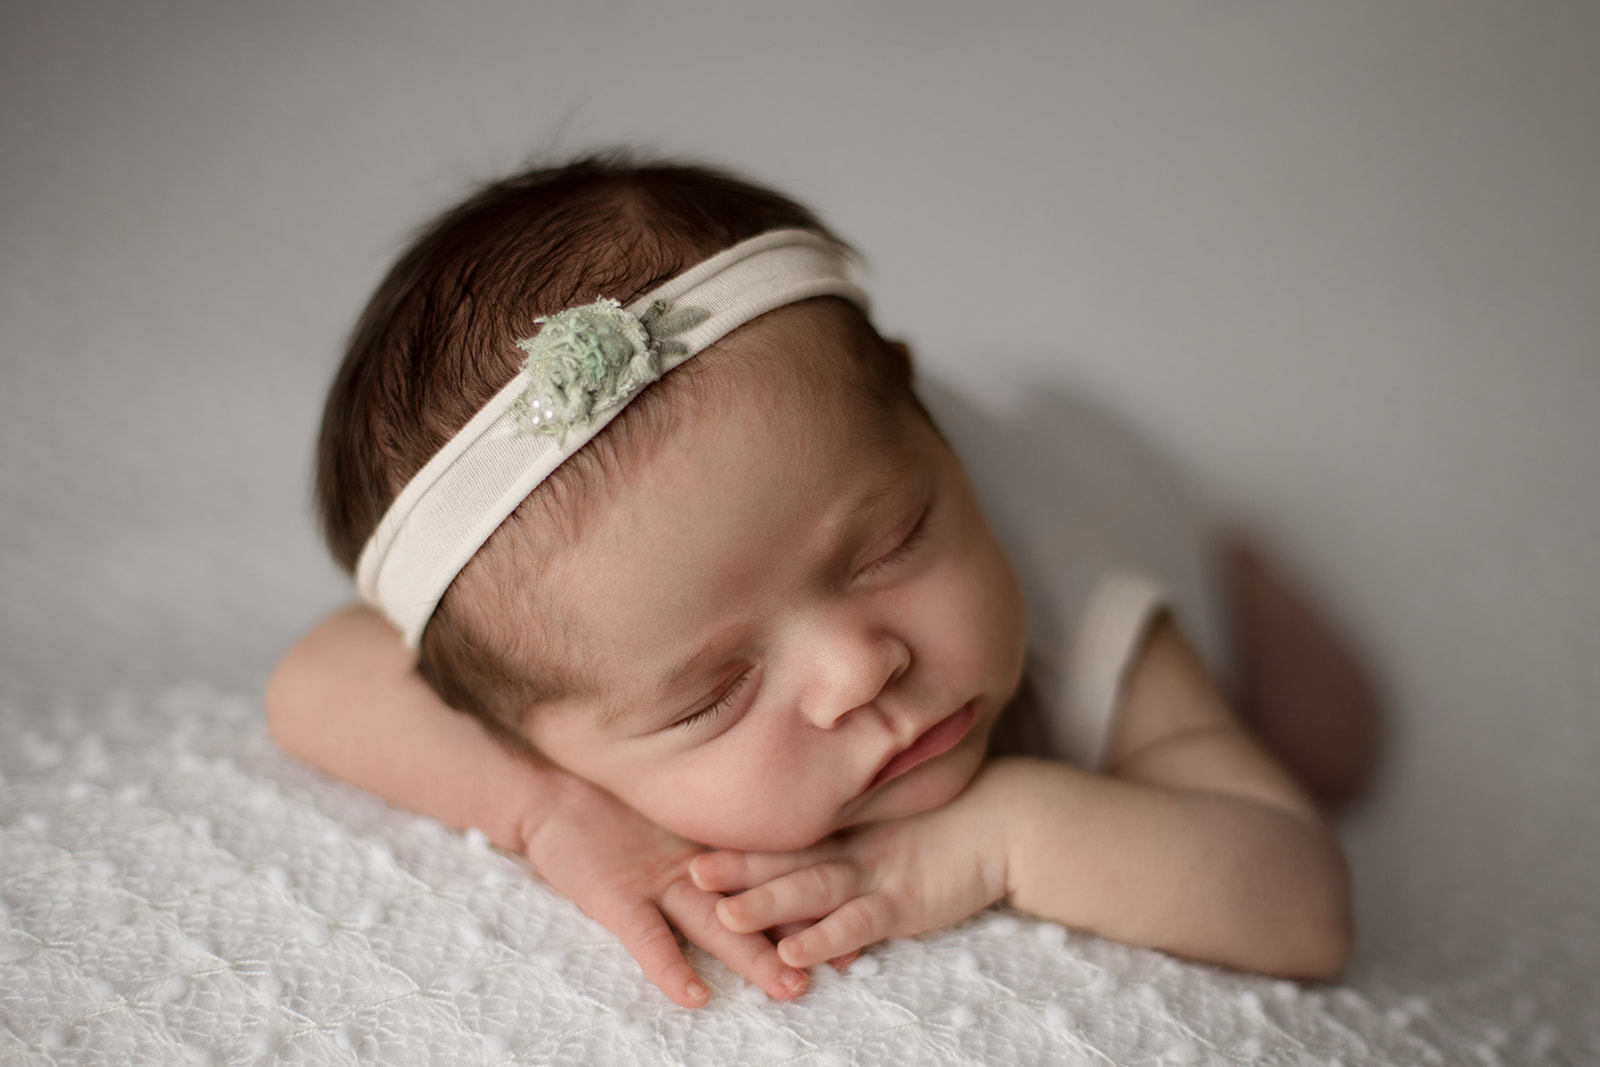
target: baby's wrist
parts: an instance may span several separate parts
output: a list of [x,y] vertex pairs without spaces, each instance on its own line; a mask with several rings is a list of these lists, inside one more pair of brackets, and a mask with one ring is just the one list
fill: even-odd
[[1009,902],[1025,875],[1030,850],[1038,847],[1037,823],[1045,800],[1040,794],[1041,780],[1040,769],[1041,761],[1024,757],[1008,757],[990,761],[973,785],[984,793],[981,798],[994,832],[986,836],[985,861],[998,867],[999,895]]
[[521,806],[522,810],[517,820],[517,851],[538,866],[536,853],[539,842],[545,838],[551,828],[586,811],[592,811],[601,800],[600,791],[590,783],[552,764],[541,761],[530,765],[530,775],[533,786]]

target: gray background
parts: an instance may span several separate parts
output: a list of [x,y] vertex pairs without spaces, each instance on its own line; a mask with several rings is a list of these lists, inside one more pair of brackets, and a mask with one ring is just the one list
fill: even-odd
[[468,188],[537,154],[623,143],[719,161],[787,189],[816,207],[868,257],[880,324],[998,412],[1040,382],[1075,388],[1175,456],[1202,489],[1260,528],[1373,650],[1397,703],[1394,742],[1375,800],[1349,822],[1365,935],[1351,980],[1371,988],[1450,990],[1442,1002],[1515,1025],[1535,1012],[1563,1028],[1556,1047],[1600,1056],[1600,1021],[1582,988],[1600,960],[1600,786],[1600,477],[1600,7],[1581,2],[1109,3],[753,3],[409,4],[12,3],[0,9],[0,688],[46,715],[55,706],[197,677],[252,691],[293,636],[349,594],[315,539],[308,502],[310,441],[344,330],[409,229]]

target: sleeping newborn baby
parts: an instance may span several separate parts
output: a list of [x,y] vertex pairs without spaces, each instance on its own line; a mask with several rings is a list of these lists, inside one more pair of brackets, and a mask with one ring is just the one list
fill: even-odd
[[[1238,553],[1224,575],[1252,667],[1240,681],[1262,731],[1246,728],[1188,639],[1168,578],[1103,553],[1069,581],[1033,557],[1019,569],[997,539],[968,475],[913,389],[909,351],[874,330],[845,245],[793,200],[715,170],[607,157],[521,174],[490,186],[435,221],[397,262],[362,316],[327,401],[318,458],[318,506],[333,555],[356,575],[365,603],[326,620],[284,658],[267,694],[274,736],[305,761],[456,826],[477,826],[617,933],[656,984],[686,1007],[709,997],[672,935],[672,927],[777,998],[799,995],[810,966],[960,920],[998,901],[1080,930],[1271,975],[1323,977],[1341,969],[1352,938],[1345,860],[1316,800],[1261,739],[1356,736],[1359,743],[1273,744],[1324,799],[1340,796],[1366,772],[1358,725],[1371,720],[1371,696],[1347,653],[1267,564]],[[1071,531],[1036,530],[1033,541],[1074,557]],[[1033,735],[1030,746],[990,746],[1000,733]]]

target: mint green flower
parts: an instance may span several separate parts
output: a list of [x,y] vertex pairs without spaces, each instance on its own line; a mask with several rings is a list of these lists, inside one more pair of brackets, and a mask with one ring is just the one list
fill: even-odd
[[654,302],[642,316],[636,316],[612,299],[604,299],[535,320],[543,326],[537,335],[516,342],[526,355],[523,370],[528,385],[512,407],[520,432],[554,436],[561,445],[572,428],[589,423],[595,416],[623,405],[647,385],[661,377],[661,355],[687,352],[686,345],[672,337],[705,319],[708,313],[694,308],[670,310],[663,301]]

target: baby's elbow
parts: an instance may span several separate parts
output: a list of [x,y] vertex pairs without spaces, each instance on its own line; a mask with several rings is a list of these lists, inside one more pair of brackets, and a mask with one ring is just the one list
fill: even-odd
[[[365,607],[353,606],[340,610],[322,621],[287,650],[269,678],[263,697],[269,734],[287,752],[309,762],[331,712],[343,702],[340,693],[348,693],[354,683],[359,688],[372,660],[380,660],[392,674],[403,674],[410,666],[397,634]],[[383,654],[374,656],[374,648]]]
[[1316,861],[1308,865],[1306,876],[1298,890],[1299,899],[1289,909],[1290,917],[1282,934],[1285,951],[1270,970],[1283,977],[1314,981],[1332,980],[1342,972],[1354,947],[1355,933],[1348,865],[1336,841],[1330,832]]
[[1354,925],[1347,908],[1342,916],[1324,918],[1308,924],[1309,928],[1301,932],[1295,957],[1283,976],[1311,981],[1328,981],[1337,977],[1345,968],[1354,945]]
[[263,707],[269,734],[276,743],[292,753],[295,741],[299,736],[297,712],[301,703],[298,698],[299,674],[295,659],[295,651],[291,650],[278,664],[269,678],[263,696]]
[[303,760],[308,758],[308,743],[313,718],[322,697],[315,650],[309,637],[303,639],[286,653],[272,672],[263,694],[263,707],[269,734],[275,742],[287,752]]

